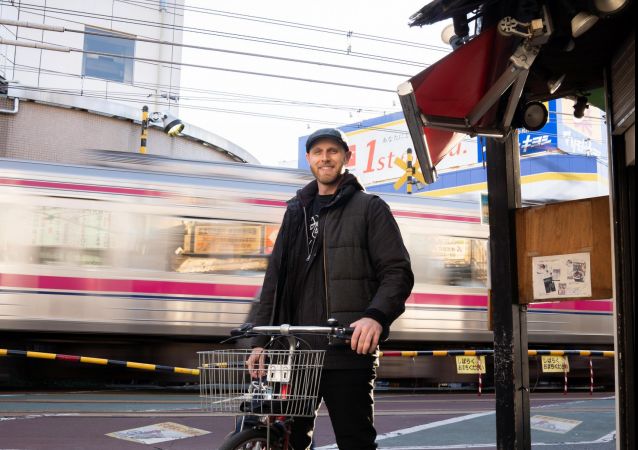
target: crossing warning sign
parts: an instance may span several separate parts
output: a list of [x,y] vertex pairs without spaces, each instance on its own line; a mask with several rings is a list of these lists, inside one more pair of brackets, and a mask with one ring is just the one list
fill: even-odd
[[424,177],[420,169],[418,160],[413,163],[412,149],[407,149],[407,163],[401,158],[397,157],[395,160],[395,165],[405,171],[401,177],[395,182],[394,187],[395,190],[399,190],[403,185],[407,183],[407,187],[406,189],[408,194],[412,194],[413,185],[417,183],[426,184]]
[[485,356],[456,356],[457,374],[486,374]]
[[569,362],[567,356],[547,356],[545,355],[541,357],[542,365],[542,373],[558,373],[569,372]]

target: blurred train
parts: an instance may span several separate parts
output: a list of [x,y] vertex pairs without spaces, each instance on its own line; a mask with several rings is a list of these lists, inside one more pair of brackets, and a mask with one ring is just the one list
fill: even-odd
[[[63,347],[61,343],[96,342],[95,335],[104,341],[133,342],[130,357],[140,359],[140,342],[153,342],[149,346],[160,348],[162,343],[183,341],[220,342],[232,329],[245,321],[255,301],[286,205],[297,189],[312,179],[310,173],[300,170],[231,163],[192,162],[130,153],[95,151],[93,166],[78,166],[0,159],[0,328],[11,333],[15,341],[39,342],[41,351],[93,351],[87,347]],[[405,313],[393,324],[389,348],[417,349],[440,348],[486,348],[493,340],[488,325],[488,226],[481,224],[478,203],[385,194],[380,196],[390,205],[410,251],[416,282]],[[528,316],[529,347],[613,348],[612,301],[573,301],[530,305]],[[404,364],[396,361],[384,365],[390,377],[414,376],[414,361],[407,372]],[[169,353],[143,353],[166,364]],[[179,349],[181,363],[190,363]]]

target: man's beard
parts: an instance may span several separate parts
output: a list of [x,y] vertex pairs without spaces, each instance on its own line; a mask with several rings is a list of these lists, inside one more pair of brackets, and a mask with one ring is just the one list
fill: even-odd
[[311,167],[311,171],[319,183],[326,185],[334,185],[338,183],[340,179],[343,174],[343,170],[338,171],[333,175],[322,174],[319,168]]

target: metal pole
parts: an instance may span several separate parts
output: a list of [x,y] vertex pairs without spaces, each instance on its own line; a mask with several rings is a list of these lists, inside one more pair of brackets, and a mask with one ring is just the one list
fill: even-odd
[[413,161],[412,149],[408,147],[407,152],[407,175],[408,173],[407,182],[407,194],[412,194],[412,188],[414,183],[413,174],[414,174]]
[[567,368],[568,366],[567,361],[567,357],[563,355],[563,361],[564,381],[564,388],[563,395],[567,395],[568,389],[568,372]]
[[514,210],[521,205],[518,138],[516,133],[512,133],[503,143],[493,139],[487,139],[487,173],[490,239],[491,299],[492,320],[494,336],[494,381],[496,397],[496,430],[497,449],[502,450],[531,450],[529,395],[529,370],[528,363],[526,305],[518,305],[518,290]]
[[[635,164],[628,161],[626,134],[614,134],[614,120],[607,120],[610,192],[612,212],[612,225],[614,281],[615,306],[614,311],[615,332],[614,336],[616,380],[616,414],[617,450],[632,450],[636,448],[635,403],[636,299],[635,259],[636,245],[635,229],[636,225],[635,209],[636,201],[636,187]],[[606,112],[607,117],[614,118],[614,106],[622,93],[613,85],[614,75],[613,66],[623,67],[613,64],[605,70]],[[635,69],[634,51],[629,49],[635,47],[635,36],[626,42],[627,54],[632,56],[632,62],[627,66]],[[636,34],[634,25],[630,34]]]
[[145,154],[147,151],[148,126],[149,122],[149,108],[145,105],[142,109],[142,128],[140,148],[139,152]]

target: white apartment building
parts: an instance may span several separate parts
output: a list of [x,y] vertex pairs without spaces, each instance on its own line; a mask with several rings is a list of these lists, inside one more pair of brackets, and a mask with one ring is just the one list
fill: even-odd
[[[138,151],[143,106],[148,106],[150,113],[167,113],[179,117],[180,71],[184,0],[43,0],[3,1],[0,5],[0,157],[14,157],[26,159],[50,159],[60,162],[79,162],[77,151],[83,148],[102,148],[125,151]],[[187,159],[257,161],[252,155],[219,135],[187,124],[180,138],[169,138],[160,132],[161,120],[149,128],[148,147],[150,153]],[[69,141],[58,129],[83,130],[90,126],[92,138],[86,133]],[[52,122],[53,117],[58,126],[50,128],[48,136],[42,136],[42,122]],[[38,130],[30,129],[38,123]]]

